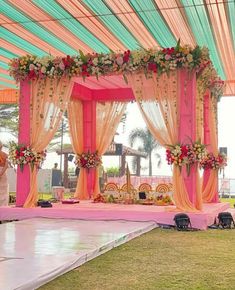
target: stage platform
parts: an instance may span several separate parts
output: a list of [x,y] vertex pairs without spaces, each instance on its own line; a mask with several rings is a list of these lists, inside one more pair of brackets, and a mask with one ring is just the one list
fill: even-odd
[[[177,212],[174,206],[135,205],[131,205],[104,203],[94,203],[91,201],[82,201],[78,204],[68,204],[54,203],[52,208],[43,208],[39,207],[33,208],[5,207],[0,207],[0,221],[9,220],[20,220],[38,217],[51,218],[77,219],[84,220],[99,220],[110,221],[114,220],[137,221],[152,221],[159,224],[170,225],[174,225],[174,217]],[[209,226],[213,224],[215,219],[220,212],[227,211],[230,207],[229,203],[216,203],[212,204],[204,204],[202,212],[190,213],[186,213],[189,215],[191,222],[193,228],[204,230]]]
[[155,222],[98,221],[82,221],[66,219],[57,219],[35,218],[26,220],[4,223],[0,225],[0,271],[1,275],[0,282],[0,289],[5,290],[29,290],[36,289],[42,285],[96,257],[104,253],[113,248],[157,227]]

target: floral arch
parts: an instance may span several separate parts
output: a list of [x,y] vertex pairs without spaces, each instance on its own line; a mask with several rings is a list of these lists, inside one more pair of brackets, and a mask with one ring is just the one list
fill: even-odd
[[[211,63],[207,48],[180,46],[179,41],[176,47],[160,49],[153,48],[148,50],[142,49],[122,53],[96,54],[85,55],[80,51],[79,56],[56,57],[48,56],[41,58],[34,56],[26,56],[12,60],[10,73],[20,84],[20,109],[19,142],[29,146],[36,152],[41,152],[46,148],[58,127],[64,111],[68,109],[72,147],[78,156],[88,152],[96,154],[98,159],[104,154],[112,139],[125,108],[126,101],[136,100],[148,127],[160,144],[168,148],[177,144],[198,142],[209,144],[208,149],[214,155],[218,154],[217,133],[217,102],[222,93],[223,85]],[[173,174],[174,200],[178,208],[185,211],[194,211],[201,210],[202,202],[212,202],[218,200],[217,184],[218,180],[217,171],[208,169],[204,173],[203,185],[201,187],[197,162],[190,163],[190,174],[186,171],[186,166],[179,167],[174,161]],[[38,199],[37,186],[37,171],[26,165],[23,172],[18,169],[17,178],[17,206],[34,207]],[[87,169],[82,166],[76,191],[77,197],[85,199],[99,193],[98,178],[98,167]]]

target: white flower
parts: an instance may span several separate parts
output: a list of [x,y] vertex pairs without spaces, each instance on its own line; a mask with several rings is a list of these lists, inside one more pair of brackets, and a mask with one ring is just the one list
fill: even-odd
[[170,60],[171,58],[172,57],[168,54],[165,55],[165,60]]
[[41,73],[45,74],[44,73],[46,72],[46,68],[47,67],[43,66],[41,68]]
[[93,61],[93,63],[96,67],[98,64],[98,58],[94,58]]
[[105,60],[104,63],[105,64],[111,64],[113,63],[109,60]]
[[34,64],[30,64],[29,67],[30,72],[31,71],[35,69],[35,65]]
[[45,56],[41,58],[39,58],[39,62],[43,65],[41,66],[47,66],[50,61],[53,60],[53,57],[49,55]]
[[192,54],[188,53],[190,54],[187,54],[186,58],[189,63],[191,63],[193,61],[193,57]]
[[205,58],[209,58],[209,52],[207,47],[202,47],[201,52],[202,57]]
[[51,76],[52,75],[55,69],[55,67],[52,67],[50,71]]
[[104,56],[104,60],[110,60],[110,55],[108,54]]
[[94,74],[98,75],[97,74],[99,75],[100,73],[99,67],[94,67],[93,65],[92,70],[92,74],[96,75]]
[[133,64],[136,65],[138,65],[141,61],[146,55],[146,52],[143,50],[135,50],[137,51],[133,51],[131,55],[132,55],[133,60]]
[[163,55],[161,54],[159,54],[155,56],[154,61],[158,63],[161,62],[162,58],[163,60]]

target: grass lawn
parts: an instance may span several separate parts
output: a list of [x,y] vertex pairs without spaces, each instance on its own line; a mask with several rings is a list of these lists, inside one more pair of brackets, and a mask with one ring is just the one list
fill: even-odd
[[219,289],[230,290],[235,289],[235,230],[214,230],[190,232],[178,232],[174,230],[166,230],[158,228],[104,254],[74,270],[58,278],[39,289],[44,290],[66,290],[70,289],[89,290],[106,290],[110,289],[121,290],[138,290],[174,289],[178,290],[185,289],[189,290],[191,289],[210,290]]
[[221,202],[229,202],[232,208],[234,207],[235,202],[235,198],[220,198]]

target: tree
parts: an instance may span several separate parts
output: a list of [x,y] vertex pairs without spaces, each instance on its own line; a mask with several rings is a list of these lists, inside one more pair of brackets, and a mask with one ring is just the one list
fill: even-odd
[[[132,130],[129,135],[129,142],[131,146],[135,145],[133,144],[139,142],[140,144],[138,148],[139,151],[144,152],[148,154],[149,166],[149,176],[152,176],[152,155],[153,151],[160,147],[160,145],[155,139],[147,128],[136,128]],[[161,162],[161,158],[159,154],[155,153],[157,154],[155,155],[158,159],[158,166],[159,166]]]
[[[19,109],[18,104],[1,104],[0,107],[0,131],[4,131],[9,133],[16,138],[18,137],[19,115]],[[61,136],[67,134],[68,134],[69,129],[68,128],[68,121],[67,110],[64,115],[63,121],[60,125],[53,139],[49,145],[49,151],[51,148],[52,150],[55,145],[59,145],[61,142]]]
[[19,112],[18,108],[18,104],[1,104],[0,107],[0,131],[5,131],[10,133],[15,137],[17,137],[18,131],[18,124],[19,118],[18,116]]
[[107,176],[112,177],[120,176],[119,175],[119,167],[113,167],[115,166],[106,168],[106,170]]

